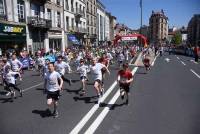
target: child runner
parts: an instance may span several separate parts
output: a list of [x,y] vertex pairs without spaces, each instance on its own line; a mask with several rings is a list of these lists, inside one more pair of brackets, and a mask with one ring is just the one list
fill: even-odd
[[123,65],[123,69],[118,72],[118,78],[117,78],[120,88],[120,90],[121,98],[124,99],[124,95],[126,95],[126,100],[125,104],[128,105],[129,101],[128,103],[129,99],[128,101],[129,97],[129,93],[130,85],[133,80],[133,76],[131,72],[128,68],[128,63],[124,63]]
[[59,92],[62,88],[63,84],[63,81],[60,74],[57,72],[55,70],[53,63],[49,63],[48,65],[48,69],[49,71],[45,77],[45,84],[47,91],[47,104],[49,108],[46,110],[47,114],[51,115],[50,107],[53,105],[54,106],[54,110],[53,115],[54,117],[58,117],[58,113],[57,109],[59,97]]

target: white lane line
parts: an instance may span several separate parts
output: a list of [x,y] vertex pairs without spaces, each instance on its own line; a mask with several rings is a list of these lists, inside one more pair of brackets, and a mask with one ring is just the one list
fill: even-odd
[[194,74],[200,79],[200,75],[197,74],[194,70],[190,69],[190,71]]
[[[99,106],[99,104],[95,104],[89,111],[79,122],[73,129],[70,133],[71,134],[78,134],[85,125],[96,111],[98,110]],[[108,96],[110,94],[117,84],[117,83],[116,79],[106,92],[101,99],[101,102],[103,102]],[[130,61],[129,63],[131,63]]]
[[182,60],[181,62],[185,67],[186,65]]
[[178,60],[181,60],[179,59],[181,58],[177,57]]
[[154,59],[151,65],[152,66],[154,66],[156,60],[158,56],[158,54]]
[[[99,108],[99,104],[95,104],[89,111],[81,120],[74,128],[70,133],[71,134],[78,134],[80,131],[89,120],[92,116],[97,110]],[[102,103],[112,91],[115,87],[117,85],[117,81],[115,80],[114,82],[106,92],[101,99]]]
[[[110,110],[110,109],[109,107],[105,107],[103,110],[95,120],[85,132],[84,134],[93,134],[99,126]],[[119,89],[118,90],[113,97],[109,102],[108,105],[112,105],[115,104],[115,103],[119,97],[120,96],[120,92]],[[137,66],[136,68],[134,68],[132,72],[133,74],[134,75],[138,68]]]
[[31,89],[39,86],[43,84],[43,83],[43,82],[36,85],[30,87],[23,90],[23,92],[25,92]]

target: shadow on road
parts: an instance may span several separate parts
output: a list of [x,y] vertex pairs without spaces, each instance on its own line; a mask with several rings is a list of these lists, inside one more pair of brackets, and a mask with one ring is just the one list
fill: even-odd
[[32,113],[37,114],[39,114],[42,118],[51,117],[53,115],[46,110],[33,110]]
[[[98,97],[98,96],[84,97],[79,97],[77,96],[72,98],[76,101],[84,101],[86,103],[95,103],[95,104],[99,101],[96,100]],[[95,100],[93,100],[94,98]]]
[[112,104],[100,103],[100,107],[107,107],[111,110],[113,110],[118,107],[123,107],[121,106],[126,105],[126,103],[124,102],[120,104]]
[[72,93],[79,94],[79,92],[80,92],[82,88],[80,88],[76,90],[66,89],[65,89],[67,92],[71,94]]
[[0,98],[1,103],[8,103],[8,102],[12,103],[14,101],[10,98]]

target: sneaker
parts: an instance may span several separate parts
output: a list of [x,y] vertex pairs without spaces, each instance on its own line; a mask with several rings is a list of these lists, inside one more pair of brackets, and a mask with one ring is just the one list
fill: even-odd
[[20,91],[20,97],[24,96],[23,95],[23,91],[21,89]]
[[86,93],[85,90],[82,89],[80,93],[80,96],[86,95],[84,94]]
[[104,93],[104,88],[102,88],[100,93],[101,95],[102,97]]
[[124,99],[125,91],[123,90],[119,91],[121,92],[121,99],[123,100]]
[[57,118],[58,116],[58,111],[54,111],[53,114],[54,118]]
[[7,92],[6,95],[6,96],[10,96],[11,94],[11,92]]

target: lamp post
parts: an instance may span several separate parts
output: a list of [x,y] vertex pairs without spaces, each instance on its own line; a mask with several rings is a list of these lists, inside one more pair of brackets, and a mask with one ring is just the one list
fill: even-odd
[[[143,19],[142,21],[143,11],[143,7],[142,9],[143,4],[142,0],[140,0],[140,20],[141,18],[140,22],[141,20],[140,25],[140,34],[142,34],[142,23]],[[140,37],[140,44],[142,44],[142,41]]]

